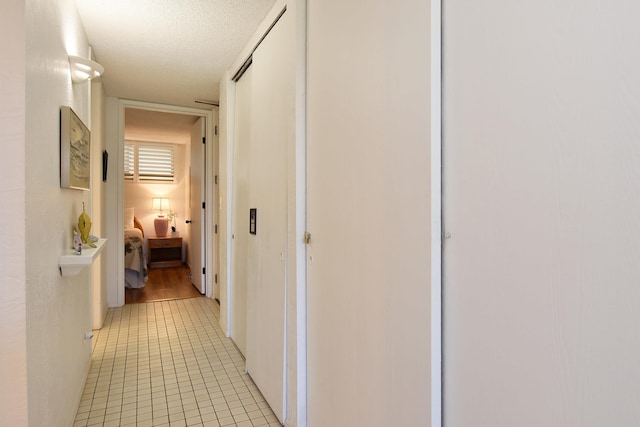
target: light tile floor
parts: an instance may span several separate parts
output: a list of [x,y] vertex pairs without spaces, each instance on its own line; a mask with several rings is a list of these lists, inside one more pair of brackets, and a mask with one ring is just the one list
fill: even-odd
[[219,307],[215,301],[201,297],[188,299],[127,305],[121,308],[109,309],[104,327],[95,333],[92,363],[74,426],[135,426],[139,427],[154,426],[234,426],[238,427],[281,426],[250,377],[243,374],[245,361],[231,340],[226,337],[218,325]]

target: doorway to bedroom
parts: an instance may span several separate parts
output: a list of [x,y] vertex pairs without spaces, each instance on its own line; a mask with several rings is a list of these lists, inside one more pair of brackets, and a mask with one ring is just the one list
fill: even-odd
[[202,142],[205,134],[205,120],[203,116],[131,107],[125,107],[124,112],[123,178],[125,286],[124,300],[125,304],[195,297],[206,294],[206,280],[204,273],[206,251],[204,203],[205,193],[205,146]]

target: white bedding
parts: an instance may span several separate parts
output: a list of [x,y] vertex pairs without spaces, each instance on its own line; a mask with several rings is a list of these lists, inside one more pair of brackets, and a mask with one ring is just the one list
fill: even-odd
[[146,260],[144,254],[144,241],[142,231],[136,228],[127,228],[124,230],[125,234],[125,283],[127,287],[136,288],[143,288],[147,279]]

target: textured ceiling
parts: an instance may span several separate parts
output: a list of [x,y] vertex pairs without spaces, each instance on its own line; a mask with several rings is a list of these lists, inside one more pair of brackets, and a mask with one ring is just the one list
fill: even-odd
[[193,103],[194,99],[219,100],[218,84],[222,75],[239,54],[276,0],[75,0],[96,60],[106,69],[102,78],[107,95],[128,99],[200,108],[211,108]]

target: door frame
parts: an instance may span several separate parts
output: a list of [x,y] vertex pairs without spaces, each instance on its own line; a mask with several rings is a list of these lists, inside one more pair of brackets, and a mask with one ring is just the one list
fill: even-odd
[[[108,225],[111,237],[108,248],[109,258],[116,261],[111,263],[110,271],[116,270],[115,280],[108,280],[108,307],[122,307],[125,303],[124,256],[124,235],[121,231],[124,227],[124,180],[119,178],[124,174],[124,142],[125,108],[133,108],[177,114],[186,114],[205,118],[205,132],[206,138],[211,147],[206,153],[205,166],[208,171],[214,171],[214,128],[215,124],[213,110],[203,110],[194,108],[122,99],[116,99],[117,102],[107,102],[108,128],[116,132],[117,141],[115,145],[116,151],[112,156],[116,170],[111,175],[111,183],[107,182],[111,206],[106,209],[111,212],[115,211],[115,215],[110,215]],[[209,208],[205,210],[206,223],[203,230],[206,255],[204,268],[208,272],[205,287],[207,297],[211,298],[213,289],[212,276],[216,274],[213,259],[215,249],[210,231],[211,224],[216,224],[215,216],[217,212],[213,194],[214,178],[212,173],[207,173],[205,179],[205,203]],[[115,144],[111,144],[112,151]]]
[[442,286],[443,282],[442,273],[442,251],[445,240],[443,233],[442,184],[442,79],[443,72],[442,51],[442,0],[430,0],[430,43],[430,110],[431,138],[430,145],[431,157],[430,161],[431,197],[431,281],[430,285],[431,301],[431,320],[430,324],[431,346],[430,370],[431,380],[431,427],[441,427],[443,423],[443,380],[442,363],[443,351]]

